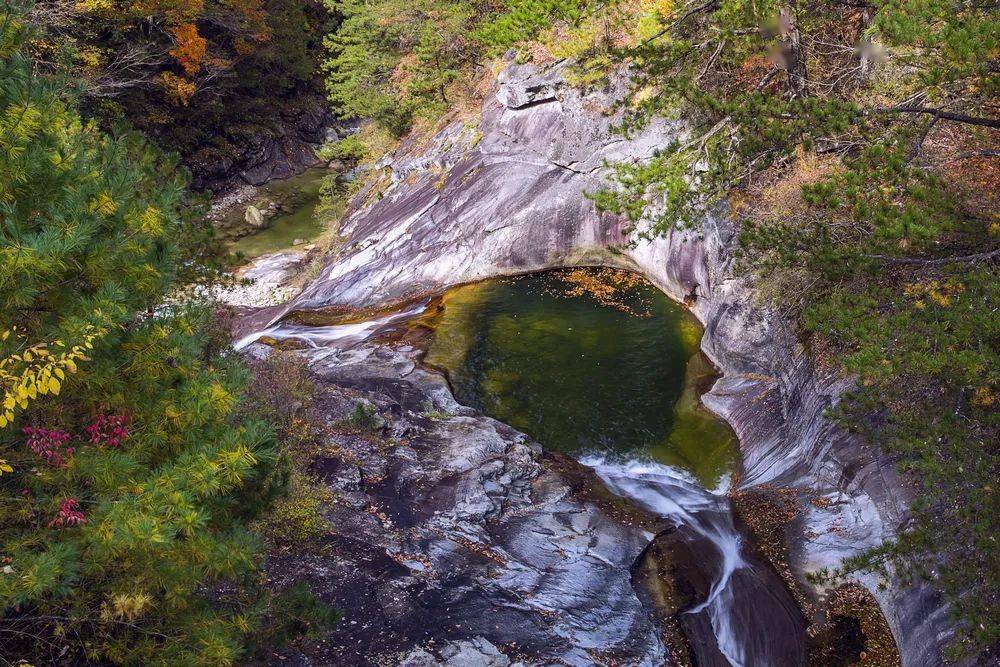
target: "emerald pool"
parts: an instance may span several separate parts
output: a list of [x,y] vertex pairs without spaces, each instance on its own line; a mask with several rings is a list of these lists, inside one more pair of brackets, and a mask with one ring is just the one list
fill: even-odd
[[595,454],[620,458],[652,460],[688,471],[703,487],[715,488],[736,468],[737,442],[729,426],[701,406],[700,394],[713,377],[713,368],[698,350],[702,328],[692,315],[638,275],[610,269],[573,269],[470,284],[447,291],[424,362],[446,371],[456,399],[528,434],[546,448],[579,457]]
[[[292,247],[295,240],[311,241],[324,232],[326,227],[318,212],[321,190],[328,173],[326,169],[312,168],[297,176],[272,182],[260,188],[259,200],[254,203],[264,206],[271,201],[280,202],[286,211],[278,215],[263,229],[236,241],[230,247],[231,252],[240,253],[248,259]],[[238,207],[230,215],[242,219],[246,207]]]

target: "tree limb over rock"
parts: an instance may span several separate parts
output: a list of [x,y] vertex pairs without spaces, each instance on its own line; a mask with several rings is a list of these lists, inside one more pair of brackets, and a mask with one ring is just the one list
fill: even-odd
[[872,259],[876,259],[889,264],[918,265],[929,266],[986,261],[1000,257],[1000,249],[996,249],[991,251],[962,256],[947,257],[932,259],[913,258],[903,257],[894,257],[882,255],[865,255],[866,258]]

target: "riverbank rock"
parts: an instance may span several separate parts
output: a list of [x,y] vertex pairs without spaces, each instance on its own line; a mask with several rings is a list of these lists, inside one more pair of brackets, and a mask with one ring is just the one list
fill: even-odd
[[[642,239],[620,218],[598,212],[584,193],[601,188],[607,175],[606,162],[642,160],[686,134],[682,123],[658,119],[626,138],[611,131],[618,117],[604,114],[626,82],[619,75],[605,89],[581,92],[565,84],[560,68],[541,69],[513,64],[500,74],[495,92],[484,102],[478,126],[458,122],[444,129],[421,151],[406,147],[391,160],[391,184],[374,199],[370,182],[355,201],[355,210],[341,228],[350,238],[313,283],[282,311],[339,311],[404,302],[463,282],[569,265],[602,264],[637,269],[672,297],[688,303],[707,329],[701,346],[723,373],[704,402],[728,421],[740,437],[743,459],[742,486],[765,484],[801,489],[799,533],[791,538],[789,566],[807,590],[804,572],[838,565],[841,560],[892,537],[905,523],[909,496],[891,461],[824,417],[851,383],[817,369],[781,316],[761,305],[752,285],[734,275],[731,266],[736,234],[724,211],[707,212],[698,230],[674,231],[653,240]],[[903,586],[891,579],[883,590],[872,576],[859,581],[876,596],[891,627],[905,666],[937,666],[950,631],[945,607],[929,589]]]
[[255,205],[248,205],[245,211],[244,219],[252,228],[262,228],[265,224],[266,220],[262,212]]
[[261,308],[282,304],[297,293],[299,288],[295,284],[296,278],[316,255],[316,246],[296,248],[263,255],[252,260],[236,272],[237,284],[215,290],[215,295],[221,302],[233,306]]
[[213,136],[211,144],[197,149],[187,158],[186,163],[191,170],[194,188],[220,194],[246,184],[258,186],[275,179],[287,178],[301,173],[306,169],[319,163],[315,151],[324,141],[328,128],[337,126],[323,95],[305,94],[284,104],[280,116],[265,123],[256,123],[250,120],[227,127],[222,134]]
[[[318,386],[315,409],[330,425],[329,441],[311,469],[336,497],[326,512],[331,532],[312,554],[305,548],[269,559],[268,576],[278,588],[303,580],[315,594],[342,610],[345,618],[328,635],[283,655],[283,664],[404,665],[661,665],[667,662],[655,623],[632,589],[631,567],[654,534],[656,520],[637,509],[615,518],[590,499],[595,490],[572,481],[572,473],[550,470],[540,447],[515,430],[455,402],[444,378],[419,366],[419,350],[404,343],[382,343],[378,335],[347,349],[316,348],[305,352]],[[349,419],[361,402],[375,409],[379,420],[352,427]],[[267,348],[255,344],[250,353],[267,353]]]

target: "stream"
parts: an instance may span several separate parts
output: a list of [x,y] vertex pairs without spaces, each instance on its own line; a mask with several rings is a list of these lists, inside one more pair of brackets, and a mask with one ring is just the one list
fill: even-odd
[[668,521],[677,529],[663,536],[673,559],[687,559],[708,590],[695,590],[695,600],[681,611],[682,622],[698,665],[764,665],[801,664],[804,659],[804,620],[775,572],[751,553],[735,524],[726,491],[738,466],[738,442],[728,426],[701,406],[700,396],[714,380],[713,369],[698,349],[703,329],[685,309],[635,274],[606,269],[575,269],[467,285],[448,291],[425,361],[446,371],[457,399],[523,431],[549,449],[563,451],[593,469],[610,490]]
[[[273,181],[259,188],[252,203],[265,211],[268,204],[272,202],[281,204],[281,210],[268,221],[265,227],[230,243],[228,250],[249,259],[293,247],[296,239],[308,244],[325,231],[326,225],[318,212],[321,200],[321,189],[329,174],[326,169],[315,167],[288,179]],[[227,212],[220,224],[224,228],[238,228],[244,225],[245,205],[240,205]]]
[[[689,312],[636,274],[609,269],[573,269],[487,281],[453,288],[442,295],[442,307],[429,319],[432,332],[423,363],[445,373],[457,400],[524,432],[549,449],[564,452],[595,471],[609,490],[659,517],[667,528],[655,537],[644,558],[663,561],[638,563],[636,567],[670,572],[671,588],[681,591],[665,614],[678,620],[697,665],[793,665],[805,662],[805,620],[777,573],[759,557],[736,523],[727,492],[739,469],[738,442],[727,424],[702,407],[700,397],[714,381],[714,370],[698,349],[703,329]],[[398,327],[427,309],[427,300],[367,321],[317,326],[280,322],[236,342],[239,349],[261,338],[292,340],[311,349],[311,359],[321,358],[353,346],[386,327]]]

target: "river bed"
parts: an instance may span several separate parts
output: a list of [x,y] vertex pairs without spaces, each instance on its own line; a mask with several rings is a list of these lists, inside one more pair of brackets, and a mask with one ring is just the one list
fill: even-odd
[[[306,244],[320,236],[328,227],[318,212],[321,200],[321,190],[330,173],[326,168],[314,167],[294,177],[269,183],[259,188],[251,203],[266,212],[269,204],[274,203],[280,206],[280,210],[269,219],[264,227],[229,244],[229,251],[248,259],[293,247],[296,240]],[[231,229],[245,227],[244,221],[246,205],[238,205],[228,212],[219,223],[222,229]]]

